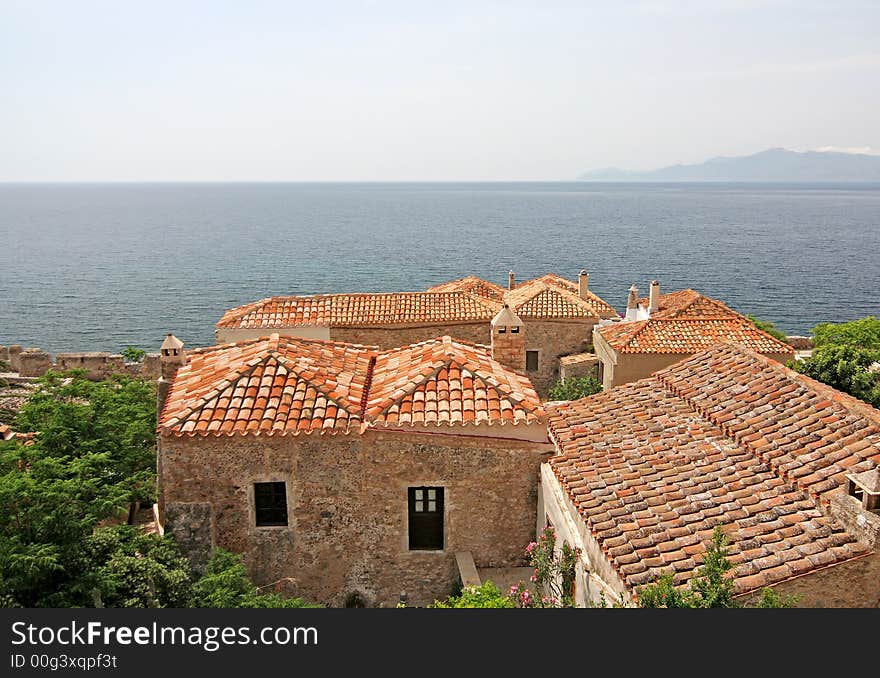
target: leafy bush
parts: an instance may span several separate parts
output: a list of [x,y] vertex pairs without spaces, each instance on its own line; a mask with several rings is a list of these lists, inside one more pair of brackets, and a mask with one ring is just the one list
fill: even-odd
[[465,587],[459,596],[451,596],[445,601],[436,601],[432,607],[439,608],[516,608],[513,598],[502,592],[493,582],[489,581],[478,587]]
[[549,391],[549,399],[555,401],[565,401],[574,400],[593,395],[602,391],[602,383],[597,379],[593,377],[572,377],[565,380],[559,380]]
[[208,563],[205,573],[192,587],[192,606],[206,608],[293,608],[316,607],[300,598],[287,598],[276,593],[261,594],[250,580],[239,555],[220,549],[215,549]]
[[[712,541],[704,555],[704,563],[694,578],[689,581],[687,588],[675,587],[673,575],[663,575],[655,582],[641,588],[638,592],[638,600],[641,607],[648,608],[734,608],[740,606],[734,598],[734,581],[725,574],[735,566],[728,560],[727,540],[720,527],[716,526],[713,532]],[[796,604],[796,597],[783,597],[771,589],[765,587],[757,607],[767,607],[771,608],[792,607]]]

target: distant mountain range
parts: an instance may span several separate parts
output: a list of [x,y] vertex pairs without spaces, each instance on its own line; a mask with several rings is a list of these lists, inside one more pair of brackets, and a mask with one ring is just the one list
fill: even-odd
[[633,171],[614,168],[599,169],[588,172],[578,178],[583,181],[645,182],[710,181],[779,182],[880,182],[880,156],[853,153],[809,151],[805,152],[792,151],[782,148],[774,148],[751,155],[735,157],[714,157],[700,164],[690,165],[681,164],[650,171]]

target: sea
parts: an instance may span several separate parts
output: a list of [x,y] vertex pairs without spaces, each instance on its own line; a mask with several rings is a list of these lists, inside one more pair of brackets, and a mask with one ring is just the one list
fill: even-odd
[[636,184],[543,182],[539,183],[229,183],[0,184],[0,345],[16,343],[51,351],[119,351],[129,346],[155,351],[169,330],[193,347],[214,343],[214,325],[226,309],[272,295],[416,290],[471,274],[505,285],[511,269],[519,282],[551,271],[574,280],[583,268],[590,272],[590,288],[621,312],[633,282],[645,296],[651,279],[660,280],[662,292],[690,287],[722,300],[737,310],[771,321],[788,334],[807,334],[816,323],[846,321],[880,313],[880,184]]

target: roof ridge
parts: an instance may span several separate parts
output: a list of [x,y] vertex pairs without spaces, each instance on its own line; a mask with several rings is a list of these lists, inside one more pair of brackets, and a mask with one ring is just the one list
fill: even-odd
[[299,379],[310,384],[329,401],[351,414],[359,415],[358,409],[349,403],[343,403],[330,395],[324,387],[325,382],[317,382],[313,379],[308,378],[303,375],[301,369],[296,366],[295,362],[288,357],[279,352],[269,354],[275,358],[278,363]]

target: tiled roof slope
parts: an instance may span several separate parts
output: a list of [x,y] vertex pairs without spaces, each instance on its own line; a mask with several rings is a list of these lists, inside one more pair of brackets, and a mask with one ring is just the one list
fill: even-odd
[[549,407],[549,424],[560,455],[550,458],[553,471],[616,571],[631,590],[669,572],[679,585],[692,578],[717,524],[728,537],[736,591],[743,593],[864,554],[867,550],[819,508],[840,485],[844,471],[868,470],[880,463],[880,413],[852,398],[831,398],[827,388],[751,351],[729,344],[701,353],[644,379],[592,397]]
[[553,319],[618,317],[616,311],[592,292],[588,292],[587,300],[579,298],[576,284],[551,274],[521,284],[505,293],[505,303],[509,304],[516,314],[522,318],[541,319]]
[[497,284],[493,283],[472,275],[467,277],[441,284],[428,288],[427,292],[440,292],[459,291],[464,292],[499,302],[503,301],[506,290]]
[[[652,319],[669,318],[728,318],[733,317],[742,318],[743,316],[730,308],[721,301],[704,295],[692,289],[687,289],[659,295],[659,308],[651,315]],[[646,308],[650,305],[649,298],[642,298],[639,303]]]
[[459,291],[437,292],[376,293],[273,297],[227,311],[216,326],[220,328],[263,328],[268,329],[295,326],[319,326],[334,327],[476,321],[490,320],[500,307],[487,299]]
[[584,301],[579,298],[576,284],[552,273],[524,283],[509,291],[488,281],[472,276],[434,286],[425,292],[341,294],[271,297],[227,311],[217,324],[217,328],[248,328],[272,330],[284,327],[301,326],[341,327],[404,324],[440,324],[448,322],[478,322],[491,320],[501,307],[502,302],[509,303],[521,317],[548,319],[618,317],[613,308],[590,291]]
[[386,424],[405,424],[516,423],[533,423],[543,415],[541,403],[527,378],[494,361],[484,347],[444,337],[379,353],[375,364],[366,412],[369,419]]
[[234,343],[188,352],[186,364],[178,369],[159,420],[159,432],[165,435],[345,433],[361,431],[364,426],[441,425],[535,423],[543,417],[542,405],[528,379],[492,361],[489,348],[444,337],[384,352],[375,347],[328,341],[281,337],[275,334],[268,338]]
[[159,427],[162,433],[193,434],[276,433],[347,432],[351,424],[362,421],[361,407],[370,360],[375,349],[363,346],[314,340],[294,339],[272,335],[273,337],[187,352],[187,363],[178,369],[160,418]]
[[794,348],[757,328],[753,323],[742,317],[716,318],[689,318],[671,317],[617,323],[601,327],[597,330],[606,342],[619,353],[676,353],[687,354],[705,350],[719,343],[733,341],[758,352],[775,354],[794,353]]

